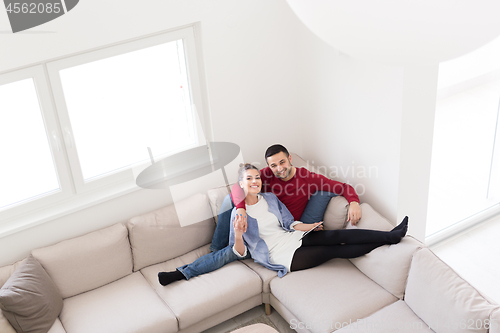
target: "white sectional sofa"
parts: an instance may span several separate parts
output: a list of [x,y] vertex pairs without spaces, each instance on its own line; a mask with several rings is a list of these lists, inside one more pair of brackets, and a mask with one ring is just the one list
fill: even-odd
[[[181,227],[173,205],[131,219],[127,224],[119,224],[50,246],[33,250],[32,255],[41,265],[56,286],[63,301],[62,310],[50,329],[49,333],[139,333],[200,332],[263,303],[269,304],[287,320],[292,328],[299,332],[500,332],[500,307],[482,295],[459,276],[421,243],[408,235],[399,244],[381,247],[362,257],[350,260],[335,259],[313,269],[290,273],[282,278],[249,259],[232,263],[214,272],[163,287],[157,282],[158,271],[169,271],[188,263],[207,253],[215,225],[214,219],[210,218],[193,225]],[[227,191],[222,187],[186,200],[197,211],[216,211]],[[331,200],[325,215],[325,229],[345,227],[347,203],[341,196]],[[389,230],[394,226],[364,202],[361,206],[363,217],[357,226],[364,228]],[[0,268],[0,287],[22,264],[26,260]],[[15,333],[14,329],[0,312],[0,333]]]

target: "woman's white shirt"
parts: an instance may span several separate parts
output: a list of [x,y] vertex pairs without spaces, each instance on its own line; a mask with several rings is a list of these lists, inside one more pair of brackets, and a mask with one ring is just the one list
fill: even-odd
[[[269,208],[266,200],[260,195],[258,195],[258,203],[251,205],[246,205],[246,210],[247,214],[258,221],[259,233],[259,237],[265,241],[269,250],[270,262],[274,264],[280,264],[286,267],[290,271],[291,263],[295,250],[301,246],[302,242],[300,239],[304,232],[300,231],[287,231],[282,228],[278,219],[273,213],[269,212]],[[302,222],[297,221],[291,224],[292,229],[293,226]]]

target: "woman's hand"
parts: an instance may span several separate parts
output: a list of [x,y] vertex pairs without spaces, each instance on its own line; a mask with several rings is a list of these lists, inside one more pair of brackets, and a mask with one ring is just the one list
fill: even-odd
[[233,225],[235,234],[235,240],[234,249],[238,252],[240,256],[243,256],[245,252],[245,247],[242,236],[246,231],[247,229],[247,224],[246,213],[245,216],[238,214],[237,213],[233,221]]
[[[308,231],[314,228],[320,224],[322,222],[317,222],[319,223],[310,223],[312,224],[306,223],[302,223],[298,224],[293,227],[295,230],[302,231]],[[323,230],[323,225],[321,225],[314,230],[316,231]]]
[[245,233],[247,229],[247,222],[246,213],[244,217],[243,215],[237,213],[234,220],[233,221],[233,225],[236,239],[237,238],[242,238],[243,233]]
[[238,208],[236,211],[236,215],[241,215],[241,216],[245,221],[246,223],[247,218],[246,209],[244,208]]

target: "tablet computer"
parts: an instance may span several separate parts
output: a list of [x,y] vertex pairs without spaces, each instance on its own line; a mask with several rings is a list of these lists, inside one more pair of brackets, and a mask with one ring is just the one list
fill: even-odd
[[323,224],[323,221],[321,222],[313,228],[305,232],[304,233],[300,239],[301,240],[309,233],[316,229]]

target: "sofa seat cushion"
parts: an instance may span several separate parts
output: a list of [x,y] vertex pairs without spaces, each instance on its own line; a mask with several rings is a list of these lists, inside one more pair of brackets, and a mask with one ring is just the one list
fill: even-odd
[[186,280],[178,281],[165,286],[160,285],[158,281],[158,272],[175,270],[175,268],[195,260],[200,256],[208,252],[208,247],[203,247],[178,258],[159,264],[142,269],[141,272],[155,289],[160,296],[172,310],[178,319],[180,329],[186,328],[255,296],[262,293],[262,282],[257,274],[241,262],[233,262],[215,271]]
[[63,309],[60,316],[61,322],[68,333],[140,333],[161,333],[174,332],[178,330],[177,320],[168,307],[157,295],[139,271],[105,286],[64,300]]
[[265,294],[270,292],[270,283],[272,279],[277,278],[277,272],[269,269],[257,263],[252,259],[246,259],[241,261],[255,272],[258,274],[262,281],[262,290]]
[[410,268],[406,290],[405,300],[409,307],[436,332],[457,332],[457,326],[463,324],[464,328],[459,332],[488,332],[484,324],[490,317],[497,305],[489,302],[475,289],[428,249],[423,249],[415,253]]
[[97,288],[126,276],[132,272],[132,256],[127,229],[123,224],[119,223],[109,227],[72,239],[65,240],[57,244],[38,249],[32,251],[33,256],[39,261],[57,286],[63,298],[67,298]]
[[281,278],[271,280],[271,292],[279,301],[286,308],[305,326],[311,326],[310,332],[331,332],[336,323],[342,323],[352,321],[366,317],[386,306],[397,301],[397,298],[385,290],[362,273],[347,259],[333,259],[319,266],[309,269],[290,273]]
[[[427,324],[420,319],[406,304],[405,302],[400,300],[376,312],[372,315],[366,318],[360,319],[347,325],[348,323],[342,328],[336,331],[340,333],[360,333],[364,332],[377,333],[406,332],[415,332],[430,333],[434,332],[429,328]],[[341,327],[345,325],[340,325],[337,327]]]

